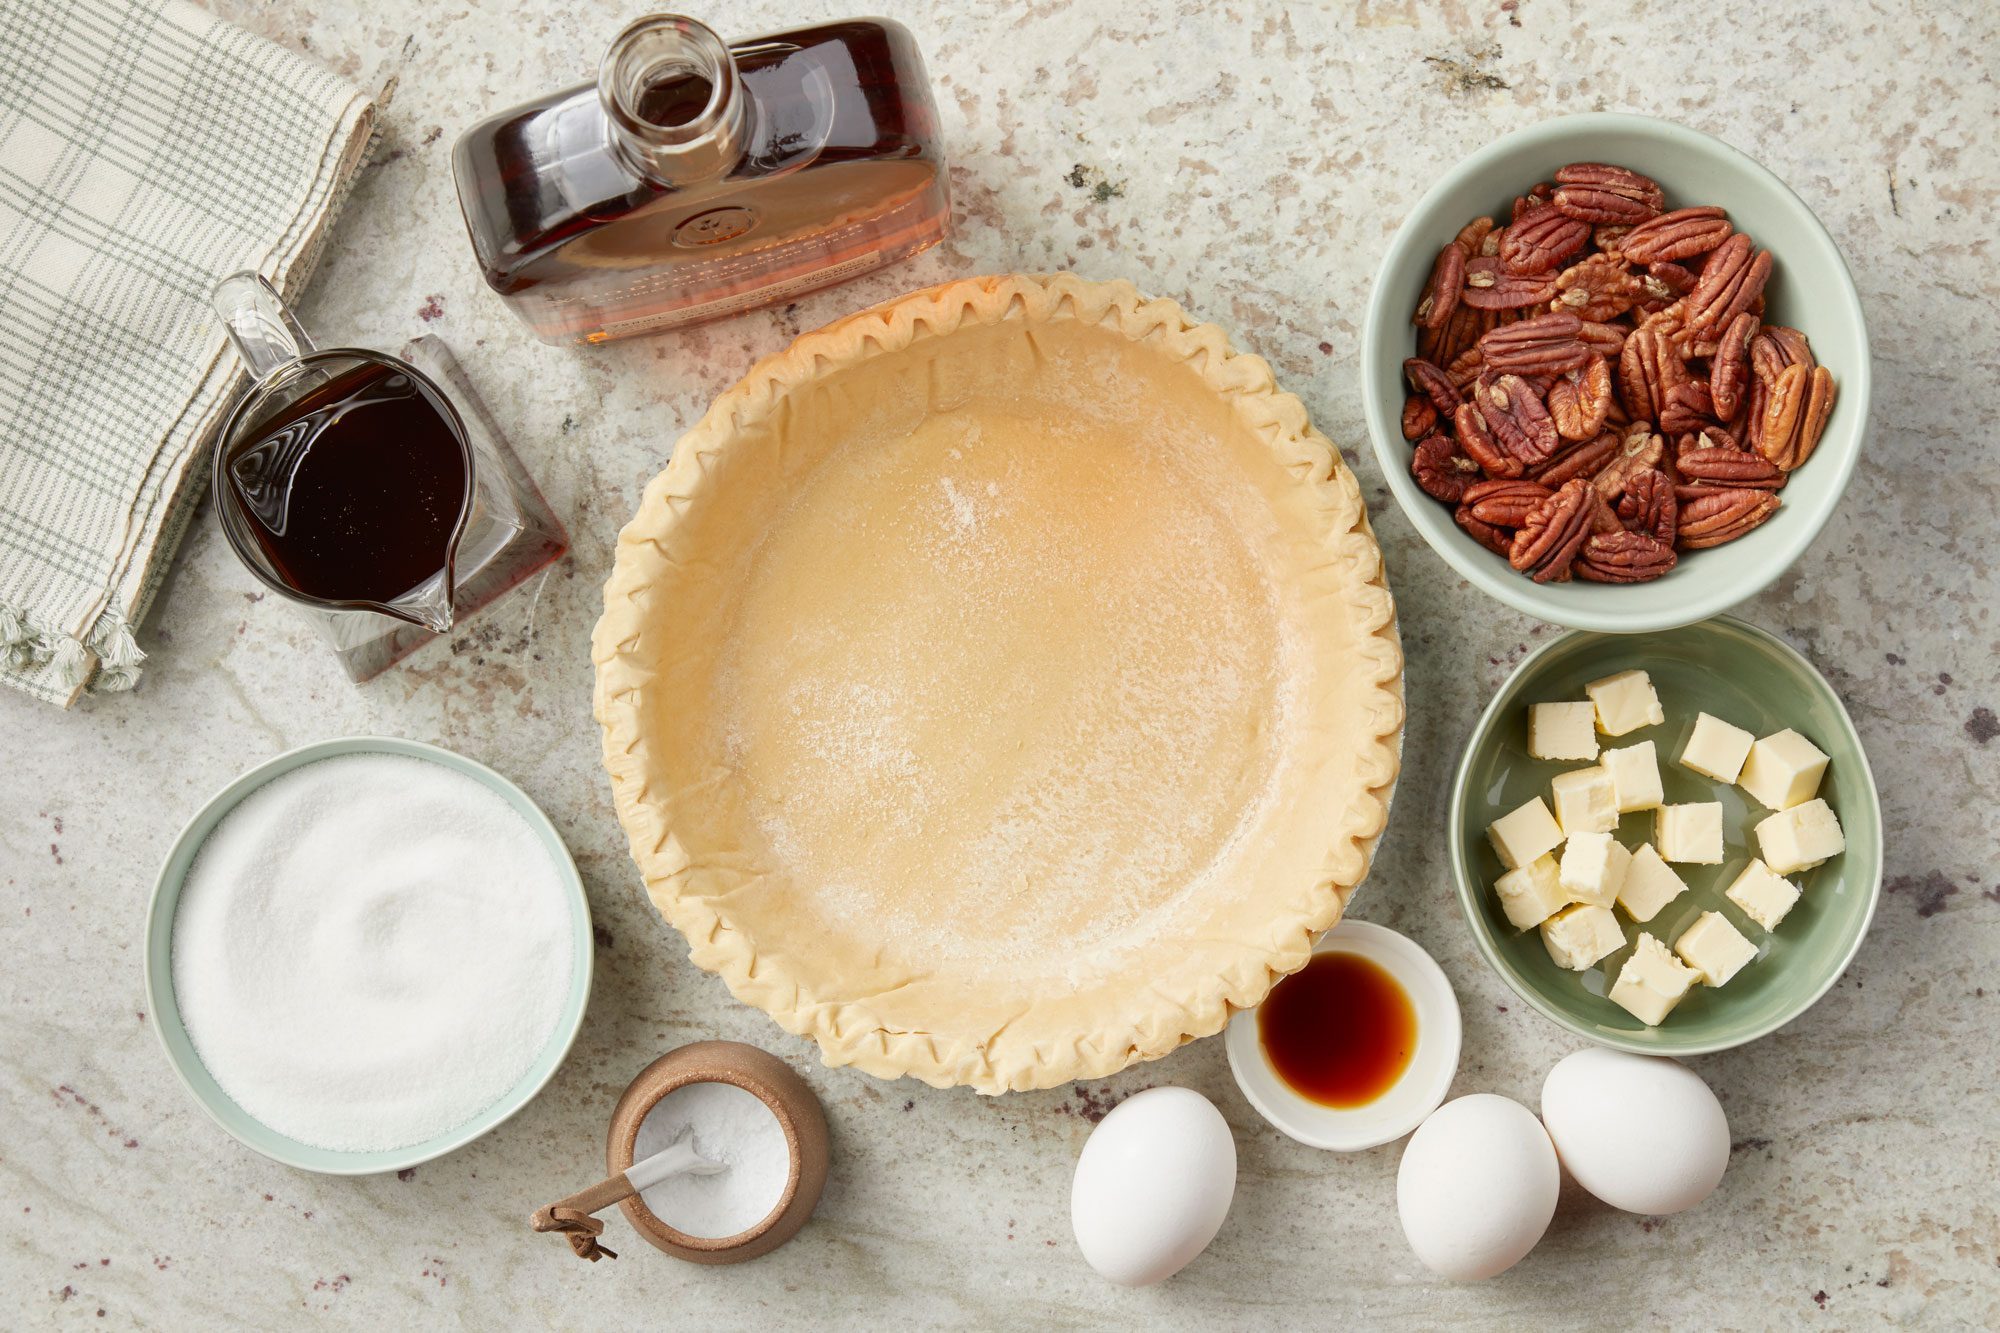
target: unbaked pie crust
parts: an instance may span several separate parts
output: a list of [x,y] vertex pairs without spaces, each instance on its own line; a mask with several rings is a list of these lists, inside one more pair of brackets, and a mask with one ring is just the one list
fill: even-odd
[[1101,1076],[1213,1032],[1299,965],[1365,874],[1397,771],[1403,707],[1394,609],[1355,479],[1260,358],[1231,352],[1223,333],[1130,286],[1059,276],[967,279],[916,293],[809,334],[754,368],[684,436],[620,537],[595,641],[596,707],[618,812],[654,904],[737,996],[819,1043],[828,1063],[996,1093]]

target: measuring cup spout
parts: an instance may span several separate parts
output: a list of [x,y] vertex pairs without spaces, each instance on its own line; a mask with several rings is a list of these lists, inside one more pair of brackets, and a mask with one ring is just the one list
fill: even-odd
[[260,381],[315,348],[312,340],[285,305],[273,285],[260,274],[246,269],[219,280],[211,295],[211,304],[254,380]]

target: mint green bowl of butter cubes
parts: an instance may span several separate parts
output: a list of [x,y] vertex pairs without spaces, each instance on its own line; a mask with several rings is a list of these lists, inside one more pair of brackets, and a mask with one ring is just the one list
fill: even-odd
[[1780,638],[1740,620],[1722,616],[1673,630],[1627,635],[1573,632],[1542,647],[1519,665],[1478,720],[1456,770],[1447,824],[1456,891],[1481,954],[1529,1005],[1559,1025],[1602,1045],[1643,1054],[1685,1056],[1727,1049],[1769,1034],[1802,1014],[1833,986],[1861,946],[1879,897],[1883,860],[1881,811],[1862,744],[1837,694],[1808,660]]

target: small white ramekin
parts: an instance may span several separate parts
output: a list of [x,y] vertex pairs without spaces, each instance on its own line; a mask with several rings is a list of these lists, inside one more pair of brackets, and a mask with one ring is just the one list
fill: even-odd
[[1351,952],[1379,965],[1401,985],[1415,1009],[1417,1041],[1410,1063],[1398,1081],[1374,1101],[1358,1107],[1336,1108],[1313,1101],[1293,1090],[1274,1069],[1260,1042],[1256,1010],[1240,1011],[1229,1024],[1224,1041],[1232,1073],[1245,1098],[1272,1125],[1291,1138],[1309,1146],[1338,1151],[1356,1151],[1388,1143],[1411,1132],[1444,1100],[1457,1070],[1462,1036],[1460,1009],[1448,979],[1430,955],[1403,934],[1363,921],[1341,920],[1317,942],[1314,953]]

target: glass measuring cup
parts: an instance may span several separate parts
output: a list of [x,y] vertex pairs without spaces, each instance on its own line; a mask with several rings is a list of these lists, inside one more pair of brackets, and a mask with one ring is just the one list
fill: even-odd
[[[218,282],[211,301],[254,380],[216,439],[211,493],[226,538],[247,569],[301,611],[331,645],[351,680],[365,680],[490,602],[567,551],[567,536],[444,346],[428,337],[412,343],[401,358],[359,347],[318,350],[272,286],[255,272],[241,272]],[[299,519],[312,519],[307,469],[322,477],[343,462],[342,450],[354,450],[348,475],[372,500],[343,527],[343,513],[327,514],[305,543]],[[382,421],[374,432],[339,434],[342,421],[366,409]]]

